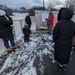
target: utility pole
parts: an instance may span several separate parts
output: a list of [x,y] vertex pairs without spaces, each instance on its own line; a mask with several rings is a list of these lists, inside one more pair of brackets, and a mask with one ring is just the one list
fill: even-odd
[[45,7],[45,1],[43,0],[43,7]]

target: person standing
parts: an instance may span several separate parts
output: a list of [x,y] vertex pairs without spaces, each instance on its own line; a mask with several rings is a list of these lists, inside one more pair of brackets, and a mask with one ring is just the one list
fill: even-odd
[[53,30],[54,19],[54,15],[52,11],[50,11],[50,12],[47,19],[47,23],[48,29],[48,33],[52,34]]
[[24,34],[24,42],[29,42],[30,35],[31,31],[27,24],[26,23],[22,30]]
[[65,66],[69,63],[70,59],[71,52],[72,48],[72,39],[74,35],[75,31],[75,24],[71,19],[73,15],[73,11],[68,8],[65,8],[61,10],[61,8],[59,12],[60,12],[58,16],[58,20],[59,20],[56,24],[53,31],[53,35],[54,47],[55,51],[54,52],[54,58],[58,64],[59,68],[59,70],[64,70]]
[[29,15],[29,13],[27,13],[27,16],[25,17],[25,21],[28,25],[30,29],[31,27],[31,19]]
[[[4,45],[6,48],[8,52],[14,51],[12,50],[18,47],[18,45],[16,45],[14,41],[14,37],[13,32],[12,33],[13,27],[12,26],[13,22],[12,18],[7,15],[5,11],[1,10],[0,11],[0,38],[2,38],[4,43]],[[11,46],[10,48],[9,41],[11,45]]]

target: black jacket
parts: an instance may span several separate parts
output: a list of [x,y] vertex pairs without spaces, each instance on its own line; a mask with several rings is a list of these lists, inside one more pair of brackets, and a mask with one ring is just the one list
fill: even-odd
[[71,50],[72,50],[72,38],[74,34],[75,30],[75,24],[71,19],[73,15],[73,13],[70,9],[66,8],[62,10],[60,14],[61,18],[60,16],[59,20],[55,26],[53,32],[53,38],[55,45],[54,49],[55,47],[55,60],[59,62],[61,64],[67,64],[69,62]]
[[[8,16],[7,16],[7,18],[5,16],[0,16],[0,38],[8,38],[8,37],[12,37],[13,36],[13,33],[12,33],[12,27],[11,26],[13,24],[12,18]],[[8,18],[8,19],[7,18]]]
[[31,20],[30,16],[26,16],[25,21],[28,25],[30,29],[31,25]]
[[31,32],[30,28],[28,27],[23,27],[23,29],[22,30],[24,34],[30,34]]

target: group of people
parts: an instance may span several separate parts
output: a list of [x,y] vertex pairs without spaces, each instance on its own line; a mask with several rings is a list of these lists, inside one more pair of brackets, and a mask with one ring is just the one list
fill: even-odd
[[25,23],[26,21],[25,25],[22,30],[23,30],[24,36],[24,42],[29,42],[29,39],[31,31],[30,29],[31,27],[31,19],[29,15],[29,13],[27,13],[27,16],[25,18]]
[[[69,63],[71,55],[72,47],[72,41],[73,37],[75,34],[75,24],[71,19],[73,16],[73,11],[71,9],[67,8],[61,8],[59,12],[58,11],[58,15],[57,19],[58,21],[55,26],[53,30],[54,19],[54,15],[51,10],[51,13],[50,11],[48,18],[45,20],[47,20],[48,32],[53,35],[54,47],[55,51],[54,49],[54,58],[56,61],[60,70],[63,70],[68,63]],[[13,30],[12,26],[13,22],[12,18],[7,15],[3,10],[0,10],[0,38],[2,38],[4,42],[5,47],[6,47],[8,52],[12,51],[14,49],[19,47],[19,46],[15,44],[14,40],[14,36],[12,30]],[[25,25],[23,28],[24,37],[24,41],[27,42],[29,42],[29,37],[31,32],[30,27],[31,29],[31,20],[29,16],[29,13],[27,13],[27,15],[25,19],[26,24]],[[10,40],[11,45],[10,47],[9,42]]]
[[[7,52],[9,52],[13,51],[17,48],[19,48],[19,45],[16,44],[14,40],[13,27],[13,22],[12,18],[8,15],[7,14],[5,11],[1,10],[0,11],[0,39],[1,37],[4,43],[5,48],[6,46]],[[27,42],[29,41],[29,37],[31,32],[30,28],[31,26],[31,19],[29,15],[29,13],[27,13],[27,15],[25,19],[26,24],[25,25],[23,29],[24,37],[24,41]]]
[[65,67],[69,62],[71,57],[72,45],[75,46],[75,35],[74,37],[75,33],[75,24],[71,19],[73,16],[73,11],[71,9],[67,8],[61,8],[59,12],[58,11],[57,21],[58,21],[55,26],[53,30],[54,19],[54,15],[51,10],[51,12],[50,12],[47,19],[45,20],[47,20],[48,32],[48,33],[53,35],[54,47],[54,58],[58,65],[58,69],[61,71],[63,71]]

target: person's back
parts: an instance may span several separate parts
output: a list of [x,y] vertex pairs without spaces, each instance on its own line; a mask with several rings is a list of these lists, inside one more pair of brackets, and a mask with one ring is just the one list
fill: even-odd
[[75,23],[73,21],[69,20],[62,20],[57,23],[58,25],[59,31],[59,35],[57,39],[61,39],[66,41],[67,40],[72,40],[72,38],[74,34],[74,30],[75,26],[74,28]]
[[31,31],[29,27],[27,26],[29,25],[25,25],[22,30],[23,30],[24,36],[24,42],[29,42],[29,39]]
[[57,29],[58,27],[59,31],[59,35],[58,38],[59,36],[58,40],[59,38],[64,39],[71,39],[71,41],[74,34],[75,24],[72,20],[69,19],[72,18],[72,13],[73,15],[72,11],[69,11],[69,9],[65,9],[61,14],[61,18],[60,19],[57,23],[54,30],[54,32],[56,28]]
[[54,46],[55,52],[55,57],[54,55],[55,60],[59,63],[59,66],[63,68],[64,66],[65,65],[69,63],[71,51],[72,49],[72,39],[74,35],[75,31],[75,24],[71,19],[73,15],[73,11],[69,10],[71,9],[65,8],[61,11],[60,16],[61,16],[59,20],[56,24],[53,31],[53,40],[55,44],[55,48]]
[[25,21],[28,25],[30,29],[31,27],[31,19],[28,12],[25,18]]

